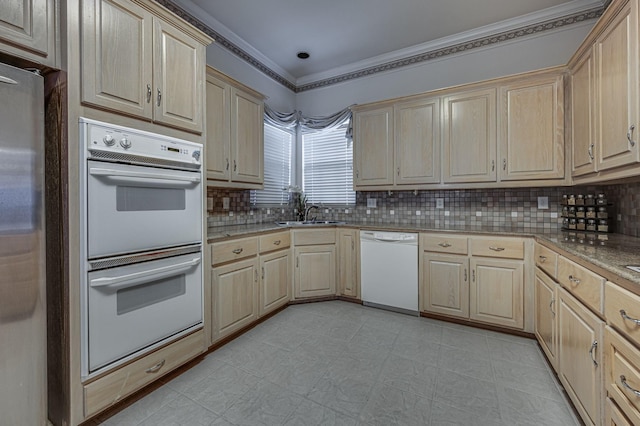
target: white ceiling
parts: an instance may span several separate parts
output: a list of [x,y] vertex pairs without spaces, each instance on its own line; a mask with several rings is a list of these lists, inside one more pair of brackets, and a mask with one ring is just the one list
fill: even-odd
[[[442,47],[448,41],[463,41],[473,35],[488,35],[516,27],[549,20],[601,6],[606,0],[339,0],[261,0],[182,0],[177,3],[195,5],[209,16],[195,15],[200,20],[241,47],[266,59],[277,67],[288,79],[299,83],[329,76],[391,58],[396,59],[401,52],[415,53],[429,46]],[[297,59],[296,53],[300,51],[307,51],[312,56],[306,60]]]

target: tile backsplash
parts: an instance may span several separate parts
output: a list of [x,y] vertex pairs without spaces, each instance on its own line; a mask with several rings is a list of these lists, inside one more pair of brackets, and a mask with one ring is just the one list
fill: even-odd
[[[380,224],[409,225],[443,228],[448,226],[485,227],[518,231],[555,231],[561,228],[561,199],[563,194],[605,193],[609,202],[613,204],[613,213],[621,219],[614,221],[613,232],[640,237],[640,182],[627,184],[566,187],[536,188],[445,190],[430,191],[356,192],[356,206],[322,206],[315,214],[318,219],[348,221],[376,225]],[[208,195],[213,201],[213,209],[208,212],[208,227],[265,223],[283,220],[295,220],[294,209],[288,205],[273,207],[251,206],[250,191],[208,188]],[[548,197],[548,209],[537,209],[538,197]],[[230,197],[229,210],[223,210],[223,197]],[[376,199],[376,208],[367,208],[368,199]],[[438,198],[443,200],[443,208],[436,208]]]
[[[559,188],[528,188],[524,189],[500,189],[429,191],[357,192],[355,206],[322,206],[314,214],[318,219],[350,221],[369,224],[417,225],[426,227],[467,226],[471,227],[478,226],[517,230],[544,230],[551,231],[559,228],[559,204],[562,193]],[[295,215],[292,207],[287,205],[276,207],[251,207],[250,191],[229,191],[209,188],[208,197],[213,199],[213,209],[208,212],[208,223],[209,227],[242,224],[250,224],[283,220],[294,220]],[[537,209],[537,197],[548,197],[548,209]],[[230,210],[223,210],[222,197],[230,197]],[[368,198],[376,200],[376,208],[367,208]],[[443,208],[436,208],[437,199],[442,199]]]

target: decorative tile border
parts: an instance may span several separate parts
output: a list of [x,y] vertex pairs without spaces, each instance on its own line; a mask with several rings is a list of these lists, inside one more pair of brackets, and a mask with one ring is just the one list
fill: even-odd
[[560,28],[600,17],[610,2],[609,0],[604,6],[539,23],[507,31],[489,36],[426,52],[357,71],[298,86],[283,77],[211,28],[206,25],[177,5],[171,0],[154,0],[158,3],[207,34],[214,39],[216,43],[222,46],[266,75],[287,88],[297,93],[328,86],[363,77],[404,67],[487,46]]

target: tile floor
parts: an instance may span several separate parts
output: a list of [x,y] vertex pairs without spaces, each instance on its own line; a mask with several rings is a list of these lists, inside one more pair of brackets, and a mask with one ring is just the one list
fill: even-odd
[[523,338],[423,318],[413,317],[338,301],[291,306],[208,356],[197,365],[105,421],[104,425],[187,425],[191,426],[266,425],[480,425],[495,426],[518,425],[579,425],[535,341]]

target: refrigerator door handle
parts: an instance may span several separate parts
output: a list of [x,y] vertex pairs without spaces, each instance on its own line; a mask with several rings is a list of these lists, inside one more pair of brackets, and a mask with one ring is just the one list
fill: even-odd
[[0,75],[0,83],[3,83],[15,85],[19,83],[18,82],[14,80],[7,77],[3,76]]

